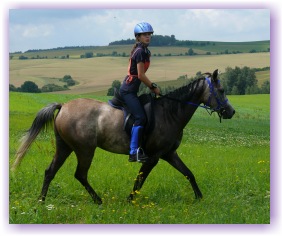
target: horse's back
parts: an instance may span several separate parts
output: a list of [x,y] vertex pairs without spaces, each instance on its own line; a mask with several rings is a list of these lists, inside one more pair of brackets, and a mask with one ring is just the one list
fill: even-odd
[[126,146],[123,144],[128,142],[128,137],[123,129],[123,112],[108,105],[107,103],[92,99],[84,98],[81,98],[72,100],[64,104],[61,109],[56,118],[55,123],[56,128],[60,136],[71,146],[75,145],[80,146],[84,146],[84,148],[95,147],[93,148],[100,147],[106,150],[119,153],[123,153]]

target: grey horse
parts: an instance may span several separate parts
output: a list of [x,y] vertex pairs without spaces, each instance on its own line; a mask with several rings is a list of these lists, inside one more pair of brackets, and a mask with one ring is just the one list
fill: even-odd
[[[75,152],[78,162],[75,174],[75,178],[84,186],[91,196],[95,203],[99,204],[103,203],[101,199],[90,185],[87,178],[89,169],[94,155],[95,149],[98,147],[113,153],[124,154],[128,154],[129,149],[130,137],[123,129],[124,115],[121,110],[113,108],[109,104],[92,99],[83,99],[72,100],[64,104],[54,103],[47,106],[39,111],[30,128],[23,138],[20,146],[16,154],[16,159],[12,167],[13,170],[19,165],[30,146],[42,129],[47,128],[49,123],[54,123],[54,130],[56,141],[56,152],[50,165],[46,170],[42,190],[39,199],[44,201],[50,184],[57,172],[71,153]],[[160,158],[166,161],[180,172],[189,180],[195,194],[196,199],[202,198],[202,194],[196,182],[194,175],[182,161],[177,153],[177,149],[182,141],[183,130],[199,106],[215,111],[222,119],[231,119],[235,112],[228,100],[218,78],[218,69],[211,73],[205,73],[206,76],[198,79],[166,95],[159,98],[155,98],[154,105],[154,109],[155,123],[154,128],[146,138],[144,149],[149,157],[149,160],[142,164],[134,184],[133,189],[128,198],[129,201],[133,200],[134,196],[141,188],[148,175],[158,162]],[[56,115],[55,110],[59,110]]]

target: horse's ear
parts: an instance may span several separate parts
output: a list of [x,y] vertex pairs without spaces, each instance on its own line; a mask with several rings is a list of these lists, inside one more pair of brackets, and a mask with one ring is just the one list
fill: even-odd
[[218,81],[218,69],[216,69],[213,73],[212,77],[215,83],[216,82]]

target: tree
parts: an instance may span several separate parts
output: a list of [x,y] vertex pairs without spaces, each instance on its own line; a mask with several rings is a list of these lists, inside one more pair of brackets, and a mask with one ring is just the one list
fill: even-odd
[[17,89],[13,84],[9,84],[9,91],[17,91]]
[[261,93],[264,94],[270,94],[270,81],[268,80],[264,82],[261,87]]
[[41,91],[35,83],[31,81],[25,81],[24,84],[21,85],[20,91],[30,93],[40,93]]
[[194,55],[194,52],[192,48],[189,48],[188,53],[189,57],[190,56]]
[[21,55],[19,56],[19,60],[27,60],[28,58],[28,57]]
[[171,35],[171,45],[175,45],[176,40],[175,35]]
[[248,93],[256,91],[258,91],[257,82],[257,80],[255,74],[255,70],[248,67],[238,68],[240,67],[235,67],[235,69],[230,68],[232,67],[227,67],[225,72],[225,76],[223,84],[225,86],[227,94],[238,94],[242,95],[246,94],[246,90],[248,90]]
[[117,80],[114,80],[112,83],[111,89],[110,87],[108,90],[107,96],[113,96],[114,95],[114,91],[115,89],[119,90],[121,86],[121,82]]
[[93,56],[93,52],[86,52],[85,54],[85,58],[92,58]]
[[67,83],[67,86],[74,86],[75,84],[75,80],[73,80],[73,78],[69,75],[65,75],[62,80],[62,81]]
[[63,80],[63,82],[67,82],[68,80],[72,80],[72,77],[69,75],[64,75]]
[[41,89],[42,92],[48,92],[59,91],[66,90],[69,88],[64,87],[54,84],[46,84],[48,85],[44,85]]
[[67,86],[74,86],[75,85],[75,81],[72,79],[67,81]]

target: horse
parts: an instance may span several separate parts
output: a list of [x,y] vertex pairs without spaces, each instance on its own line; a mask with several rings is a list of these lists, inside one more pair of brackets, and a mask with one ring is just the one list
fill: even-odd
[[[31,126],[23,137],[20,145],[16,153],[16,158],[12,168],[13,171],[19,166],[23,158],[33,142],[41,131],[47,129],[51,123],[54,128],[56,150],[52,161],[48,168],[46,169],[42,188],[39,198],[40,201],[45,201],[50,183],[69,155],[73,152],[75,153],[78,161],[75,173],[75,177],[86,189],[96,204],[102,204],[102,200],[88,182],[88,172],[97,147],[113,153],[129,155],[129,148],[130,138],[123,128],[124,119],[124,115],[122,111],[114,108],[107,103],[93,99],[85,98],[78,98],[63,104],[57,103],[50,104],[40,110],[34,120]],[[164,160],[184,175],[190,183],[193,189],[196,199],[201,199],[202,195],[195,178],[192,172],[183,162],[178,155],[177,150],[181,142],[183,134],[183,130],[195,112],[198,107],[203,107],[217,113],[221,119],[231,119],[235,112],[228,100],[218,77],[218,69],[212,73],[208,73],[192,82],[173,91],[167,94],[154,99],[154,109],[155,123],[154,128],[146,138],[144,149],[149,158],[146,162],[142,163],[138,174],[135,180],[132,191],[128,197],[128,201],[133,201],[135,194],[139,192],[147,177],[158,162],[160,158]]]

